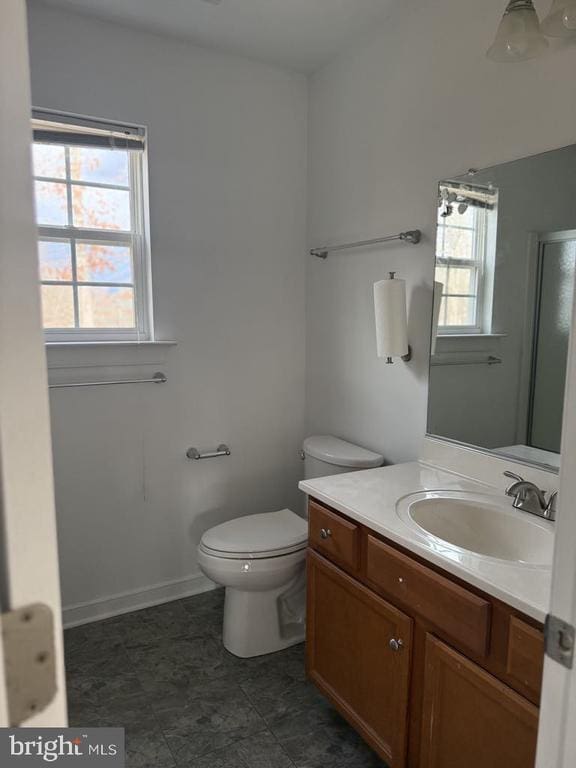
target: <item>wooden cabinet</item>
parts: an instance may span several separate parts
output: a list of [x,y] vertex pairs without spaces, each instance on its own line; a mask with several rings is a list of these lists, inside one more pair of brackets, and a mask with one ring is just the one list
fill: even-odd
[[478,666],[431,635],[427,636],[426,647],[420,768],[488,768],[524,768],[534,765],[538,722],[538,708]]
[[411,619],[315,553],[309,553],[308,566],[307,667],[308,675],[366,740],[386,761],[391,768],[400,768],[405,765],[412,626]]
[[335,511],[311,499],[309,519],[307,662],[308,676],[391,768],[534,768],[543,654],[543,626],[508,606]]

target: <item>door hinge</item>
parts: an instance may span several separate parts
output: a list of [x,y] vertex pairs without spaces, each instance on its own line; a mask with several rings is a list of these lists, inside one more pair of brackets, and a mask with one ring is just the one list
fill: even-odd
[[30,605],[2,614],[1,620],[7,699],[10,725],[14,727],[46,708],[54,697],[56,690],[54,626],[52,610],[46,605],[39,603]]
[[575,628],[566,622],[550,614],[546,616],[544,632],[545,640],[545,654],[565,667],[571,669],[573,665],[575,638]]

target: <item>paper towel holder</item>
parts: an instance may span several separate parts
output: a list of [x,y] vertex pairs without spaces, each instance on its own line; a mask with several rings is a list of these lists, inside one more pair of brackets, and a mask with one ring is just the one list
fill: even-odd
[[[405,282],[401,280],[395,280],[396,272],[390,271],[387,279],[374,283],[377,356],[385,359],[387,364],[393,364],[395,356],[408,363],[412,358],[412,349],[408,342],[407,335],[407,320]],[[397,283],[393,293],[389,293],[389,280]]]

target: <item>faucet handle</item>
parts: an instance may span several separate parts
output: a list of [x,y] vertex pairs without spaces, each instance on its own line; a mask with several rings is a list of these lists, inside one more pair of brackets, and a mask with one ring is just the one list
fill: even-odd
[[545,509],[545,517],[550,520],[554,522],[556,515],[556,505],[558,494],[558,490],[554,490],[550,495],[547,503]]

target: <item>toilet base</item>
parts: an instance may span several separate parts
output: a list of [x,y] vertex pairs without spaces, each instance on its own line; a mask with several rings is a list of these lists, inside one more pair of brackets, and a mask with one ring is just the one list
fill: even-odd
[[273,653],[304,641],[305,635],[305,575],[303,567],[301,572],[290,582],[276,589],[267,591],[244,591],[230,587],[226,587],[225,596],[223,631],[223,644],[230,653],[242,658],[248,658]]

